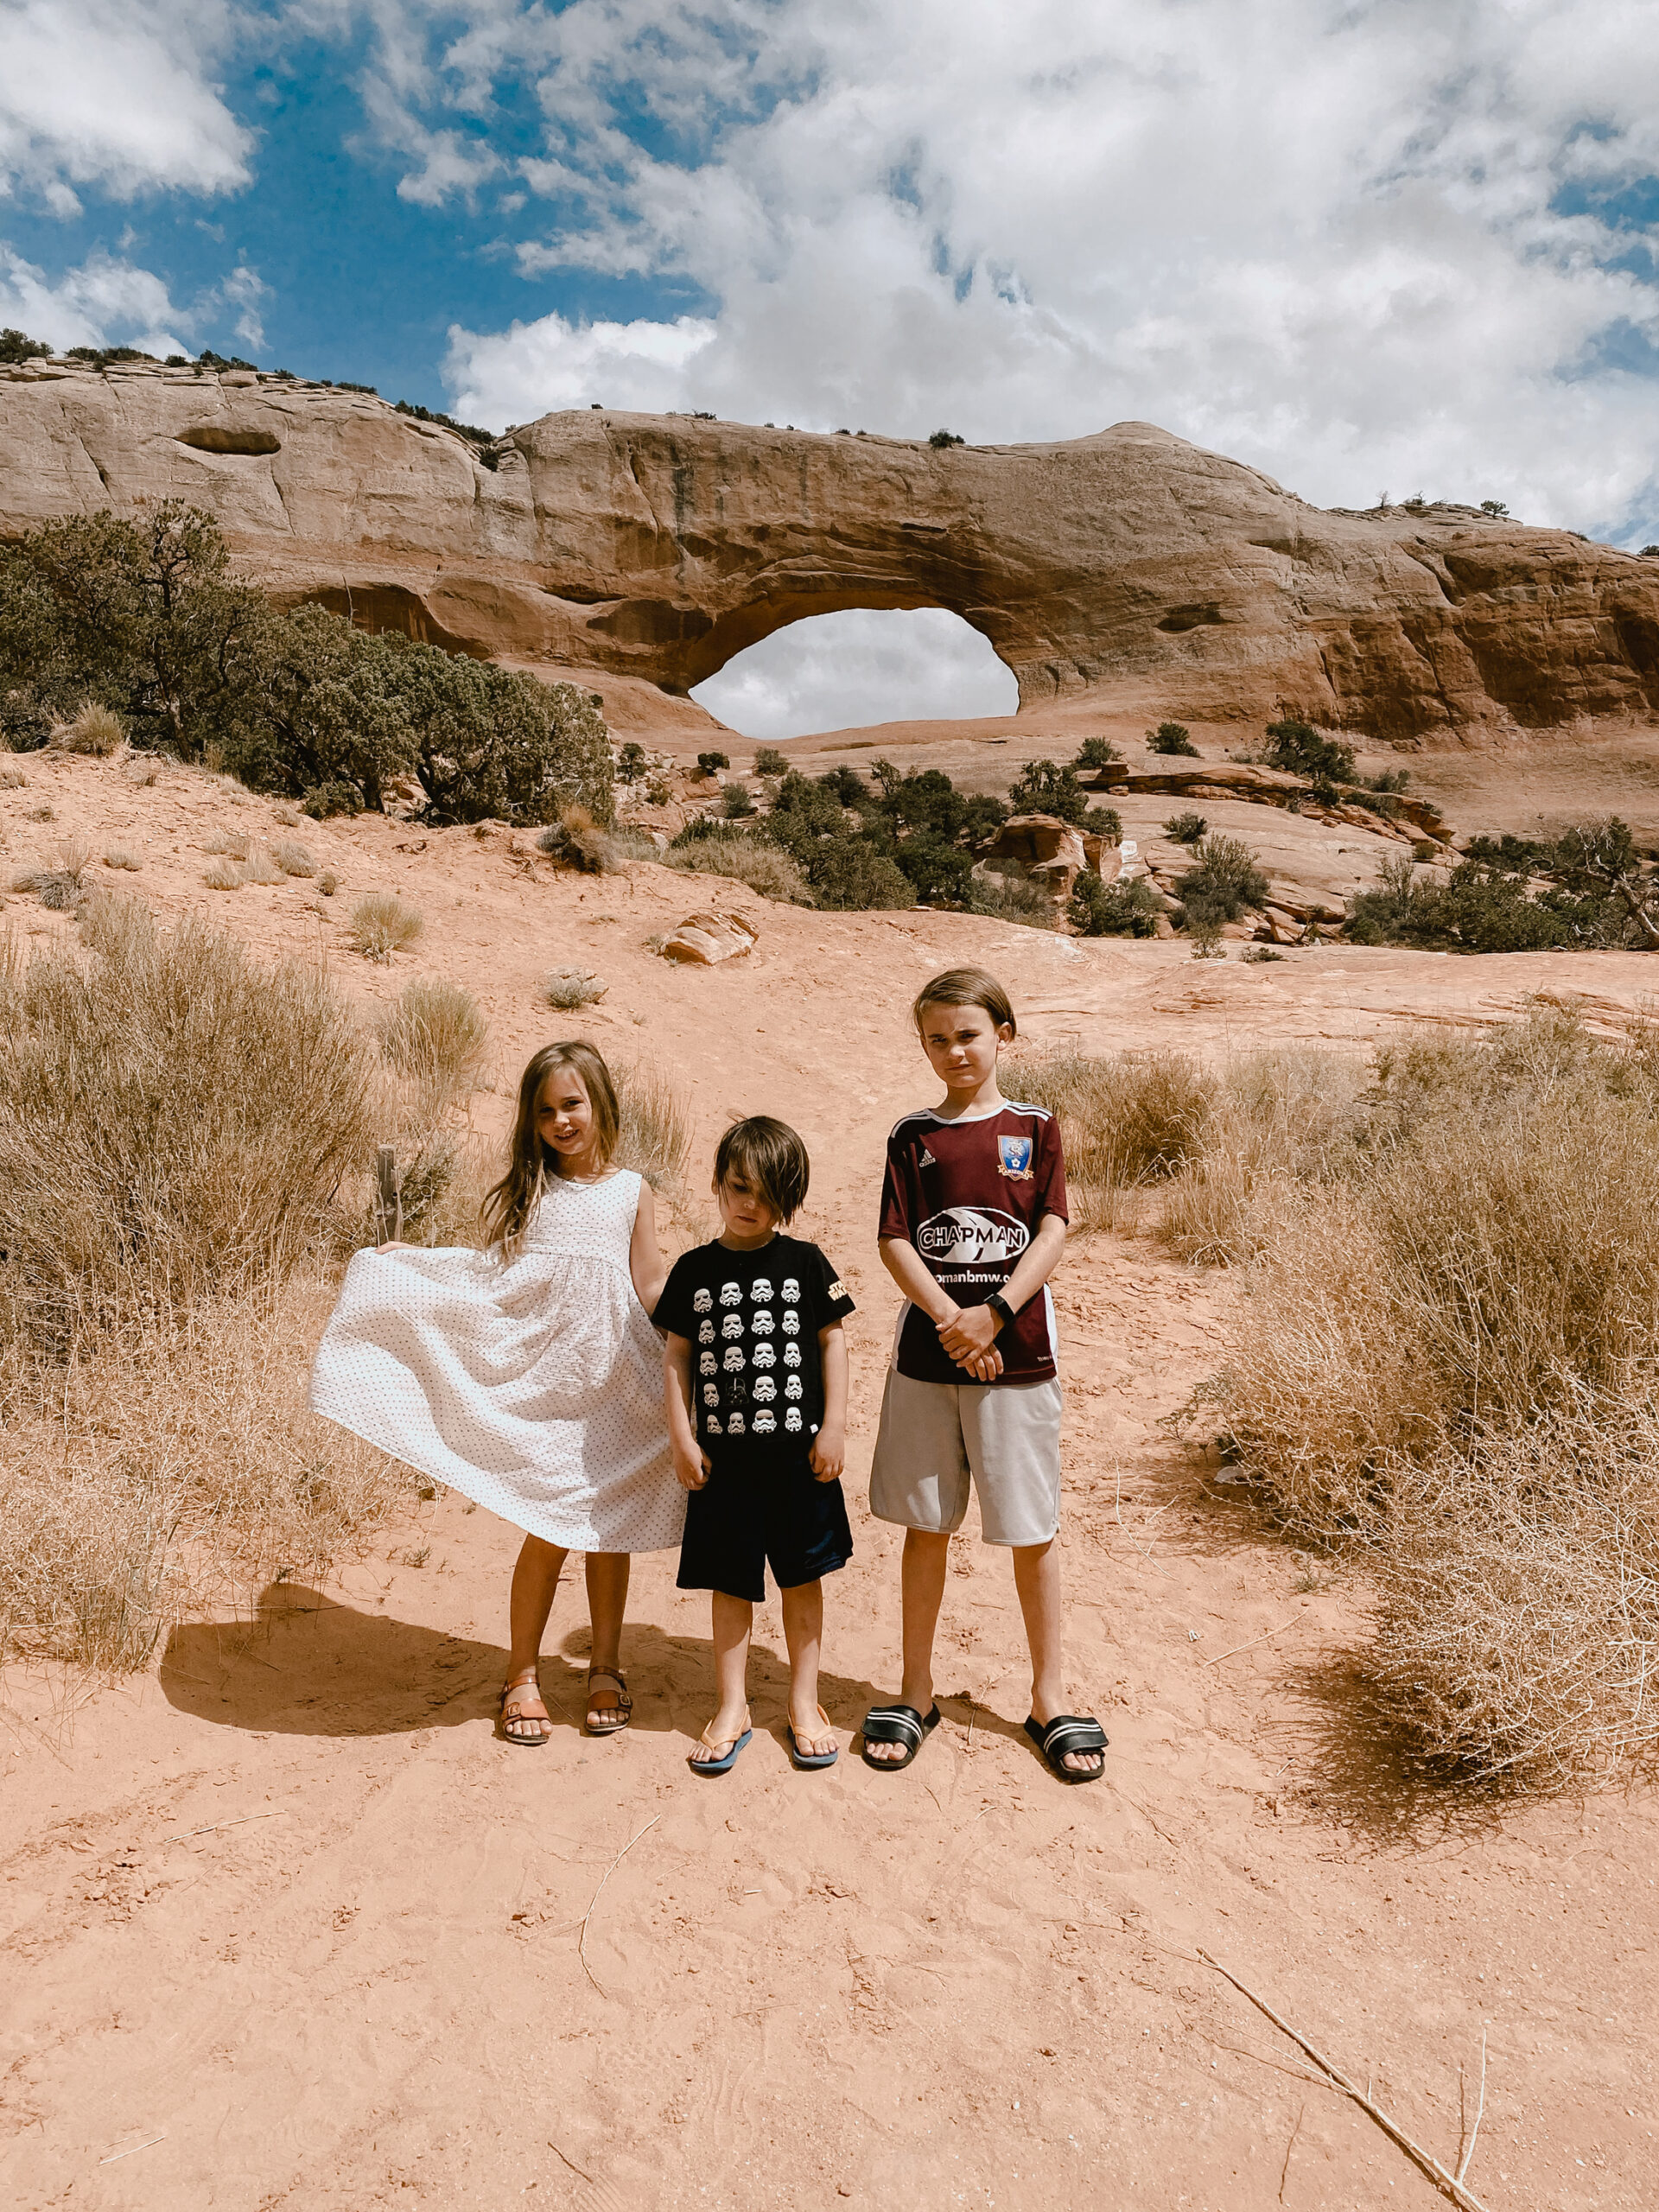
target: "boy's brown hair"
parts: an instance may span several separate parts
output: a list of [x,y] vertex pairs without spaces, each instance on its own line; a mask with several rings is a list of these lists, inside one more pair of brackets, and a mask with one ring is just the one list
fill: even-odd
[[914,1000],[912,1013],[918,1034],[922,1033],[924,1009],[930,1004],[946,1006],[976,1006],[985,1011],[997,1028],[1005,1025],[1017,1035],[1017,1024],[1013,1007],[1005,987],[986,970],[965,966],[944,971],[931,978]]
[[720,1140],[715,1160],[715,1183],[718,1187],[734,1170],[741,1174],[785,1224],[789,1222],[804,1201],[810,1181],[810,1157],[803,1140],[791,1127],[773,1117],[759,1115],[731,1123]]

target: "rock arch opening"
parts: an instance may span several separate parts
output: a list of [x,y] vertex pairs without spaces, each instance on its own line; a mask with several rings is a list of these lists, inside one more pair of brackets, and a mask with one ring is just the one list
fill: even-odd
[[1017,679],[982,634],[947,608],[928,607],[906,609],[855,608],[800,618],[743,650],[691,690],[690,696],[733,730],[747,738],[766,741],[890,721],[969,719],[1014,714],[1020,702]]

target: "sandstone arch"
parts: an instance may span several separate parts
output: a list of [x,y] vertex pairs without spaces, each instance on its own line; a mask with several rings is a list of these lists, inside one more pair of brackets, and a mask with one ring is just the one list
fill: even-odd
[[701,679],[690,695],[696,704],[735,731],[763,742],[836,728],[889,722],[1012,716],[1018,709],[1018,681],[985,636],[951,610],[930,605],[918,607],[840,607],[783,624],[728,659],[715,675]]
[[[219,379],[135,364],[95,369],[33,363],[0,370],[0,530],[177,493],[214,507],[242,563],[289,601],[344,594],[410,630],[466,651],[580,677],[632,678],[679,698],[738,651],[795,619],[849,607],[948,608],[983,634],[1018,680],[1023,711],[1068,698],[1213,721],[1258,721],[1289,707],[1329,726],[1387,738],[1555,726],[1585,716],[1659,713],[1659,562],[1454,506],[1359,513],[1315,509],[1257,472],[1141,423],[1063,443],[936,450],[924,444],[588,410],[552,415],[506,434],[486,468],[462,439],[365,396],[237,372]],[[211,430],[235,444],[181,445]]]

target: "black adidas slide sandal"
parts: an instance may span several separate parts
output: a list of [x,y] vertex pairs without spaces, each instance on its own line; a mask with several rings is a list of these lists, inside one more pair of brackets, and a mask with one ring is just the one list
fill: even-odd
[[1033,1715],[1027,1719],[1023,1728],[1057,1777],[1068,1783],[1081,1783],[1100,1779],[1104,1773],[1104,1762],[1090,1771],[1066,1769],[1062,1763],[1066,1754],[1103,1753],[1109,1741],[1095,1718],[1058,1714],[1046,1724],[1039,1723]]
[[[869,1709],[860,1728],[864,1741],[863,1761],[875,1770],[888,1773],[900,1772],[913,1761],[927,1736],[938,1726],[943,1716],[936,1702],[925,1719],[907,1705],[899,1704]],[[871,1760],[868,1747],[873,1743],[892,1743],[905,1745],[904,1756],[897,1761]]]

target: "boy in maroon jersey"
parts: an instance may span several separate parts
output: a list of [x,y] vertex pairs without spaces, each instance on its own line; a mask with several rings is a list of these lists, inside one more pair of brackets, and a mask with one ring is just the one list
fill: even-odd
[[906,1529],[903,1565],[903,1679],[899,1701],[868,1712],[862,1726],[866,1764],[893,1771],[908,1765],[941,1716],[932,1696],[931,1650],[945,1584],[949,1539],[965,1516],[970,1479],[978,1494],[985,1541],[1009,1548],[1033,1661],[1032,1711],[1025,1729],[1054,1772],[1071,1783],[1100,1778],[1107,1739],[1095,1719],[1065,1713],[1058,1533],[1061,1400],[1049,1278],[1064,1249],[1067,1222],[1064,1162],[1058,1127],[1046,1109],[1005,1101],[996,1082],[1000,1049],[1016,1034],[1014,1011],[1003,987],[984,971],[962,968],[933,977],[912,1009],[925,1051],[947,1092],[942,1105],[905,1116],[890,1135],[879,1230],[880,1257],[907,1299],[887,1382],[871,1479],[871,1511]]

